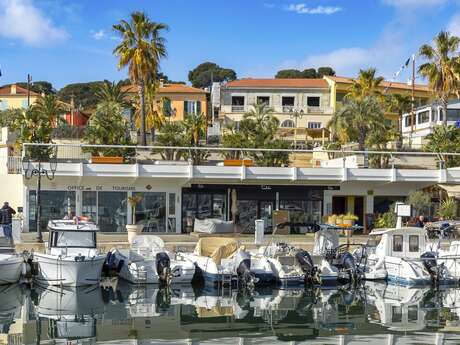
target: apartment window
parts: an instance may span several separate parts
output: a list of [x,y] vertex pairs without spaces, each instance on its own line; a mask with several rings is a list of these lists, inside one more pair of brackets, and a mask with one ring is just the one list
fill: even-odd
[[412,125],[412,117],[413,116],[409,115],[408,116],[404,118],[404,126],[407,127],[411,127]]
[[242,112],[244,111],[245,97],[243,96],[232,96],[232,112]]
[[422,112],[421,112],[417,114],[417,123],[420,124],[426,123],[430,121],[430,114],[429,110],[427,110]]
[[295,97],[291,96],[283,96],[282,99],[282,104],[283,112],[291,112],[293,109],[295,102]]
[[320,129],[321,127],[321,122],[308,122],[307,124],[307,128],[312,129]]
[[403,250],[403,236],[401,235],[393,235],[393,251],[396,252],[402,252]]
[[169,98],[165,97],[163,100],[163,112],[166,117],[168,117],[172,115],[172,111],[171,100]]
[[409,238],[409,252],[418,252],[419,250],[419,236],[417,235],[410,235]]
[[444,111],[443,109],[439,109],[438,111],[439,115],[438,121],[443,121],[444,115]]
[[193,101],[187,100],[185,101],[184,102],[184,114],[187,115],[197,115],[201,114],[201,102],[199,101]]
[[318,96],[308,96],[307,99],[307,106],[312,107],[319,107],[320,105],[320,97]]
[[448,109],[447,112],[447,121],[456,121],[460,119],[460,109]]
[[346,95],[346,93],[337,93],[336,96],[336,101],[339,102],[343,102],[344,99]]
[[257,104],[264,104],[268,106],[270,103],[270,97],[268,96],[257,96]]
[[284,120],[281,124],[281,127],[286,128],[293,128],[295,125],[293,120],[287,119],[288,120]]

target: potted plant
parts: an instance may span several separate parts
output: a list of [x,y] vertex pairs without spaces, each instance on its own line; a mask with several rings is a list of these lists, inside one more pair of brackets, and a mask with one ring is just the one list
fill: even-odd
[[136,236],[142,232],[143,228],[143,224],[136,224],[136,218],[135,214],[136,210],[136,207],[142,199],[141,195],[137,194],[130,197],[128,197],[128,202],[131,207],[132,213],[132,218],[130,224],[126,225],[126,227],[128,234],[128,242],[131,244],[133,240]]
[[336,223],[337,215],[333,214],[331,216],[330,214],[327,218],[327,224],[335,225]]
[[335,224],[339,226],[341,226],[343,223],[343,216],[345,215],[337,215],[336,217]]
[[343,225],[348,227],[352,227],[357,220],[359,219],[356,215],[349,213],[347,213],[347,214],[343,216]]

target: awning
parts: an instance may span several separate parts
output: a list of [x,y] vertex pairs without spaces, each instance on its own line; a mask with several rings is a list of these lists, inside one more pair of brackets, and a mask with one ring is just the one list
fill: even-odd
[[439,187],[443,189],[447,192],[449,197],[453,197],[459,199],[460,199],[460,185],[448,184],[438,184]]

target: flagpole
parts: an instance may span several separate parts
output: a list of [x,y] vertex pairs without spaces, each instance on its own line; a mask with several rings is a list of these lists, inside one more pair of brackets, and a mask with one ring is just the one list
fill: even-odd
[[411,84],[412,88],[411,107],[411,137],[414,130],[415,110],[415,53],[412,57],[412,82]]

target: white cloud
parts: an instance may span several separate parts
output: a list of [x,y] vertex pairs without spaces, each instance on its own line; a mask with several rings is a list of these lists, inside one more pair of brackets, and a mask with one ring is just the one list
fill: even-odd
[[92,37],[96,40],[100,40],[106,37],[106,34],[104,30],[102,29],[101,29],[97,31],[91,31],[92,35]]
[[459,12],[452,17],[447,27],[447,30],[452,34],[458,36],[460,36],[460,12]]
[[307,7],[307,5],[303,3],[298,3],[300,4],[291,4],[286,7],[286,10],[291,12],[295,12],[299,14],[322,14],[329,15],[342,11],[342,7],[332,6],[319,6],[311,8],[312,7]]
[[368,63],[372,60],[372,52],[368,49],[356,47],[352,48],[342,48],[327,53],[308,56],[300,63],[300,67],[303,68],[312,67],[331,66],[338,71],[345,71],[350,70]]
[[55,26],[52,22],[50,18],[46,17],[39,8],[35,7],[31,0],[0,0],[0,36],[12,39],[17,39],[21,40],[28,45],[35,46],[43,46],[58,42],[65,40],[68,36],[67,32],[63,29]]

